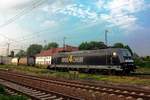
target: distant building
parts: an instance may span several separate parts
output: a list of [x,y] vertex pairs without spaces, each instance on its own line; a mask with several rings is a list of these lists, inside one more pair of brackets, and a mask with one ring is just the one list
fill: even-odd
[[54,48],[47,50],[42,51],[38,54],[36,56],[36,64],[39,65],[47,65],[51,64],[52,56],[60,52],[65,52],[78,51],[78,48],[76,47],[71,46],[67,45],[65,47],[55,48]]

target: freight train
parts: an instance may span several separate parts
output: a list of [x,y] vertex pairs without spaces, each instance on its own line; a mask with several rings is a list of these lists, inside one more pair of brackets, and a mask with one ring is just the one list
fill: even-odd
[[18,65],[22,65],[33,66],[35,65],[35,57],[23,57],[18,60]]
[[12,58],[11,62],[13,66],[14,65],[24,65],[31,66],[35,66],[35,57],[31,56],[27,57],[23,57],[19,58],[18,57]]
[[[131,72],[134,72],[136,68],[130,52],[126,49],[118,48],[108,48],[108,49],[90,50],[77,51],[69,52],[60,52],[56,54],[49,58],[50,57],[43,57],[39,60],[42,61],[40,64],[46,64],[46,65],[48,69],[65,70],[75,70],[89,72],[101,72],[99,71],[106,72],[114,73],[118,72],[125,73],[127,74]],[[11,58],[7,57],[9,60],[6,60],[5,56],[0,58],[0,63],[2,64],[12,63],[10,64],[17,65],[22,65],[33,66],[37,66],[39,65],[36,61],[40,59],[39,58],[31,56],[29,57],[15,58],[9,59]],[[5,61],[4,59],[5,57]],[[7,63],[5,62],[7,61]],[[42,62],[44,61],[44,63]],[[39,66],[43,66],[41,65]]]
[[[32,56],[24,57],[15,57],[11,58],[13,57],[0,56],[0,64],[3,65],[1,64],[6,65],[10,65],[8,64],[15,65],[22,65],[31,66],[35,66],[36,64],[36,57]],[[38,64],[37,63],[37,65],[38,65]],[[47,64],[47,66],[48,66],[48,65]]]
[[131,72],[134,72],[136,68],[134,65],[134,62],[132,58],[131,54],[127,49],[117,48],[107,48],[109,49],[91,50],[78,51],[70,52],[65,52],[59,53],[53,56],[52,60],[52,64],[48,66],[48,68],[53,69],[61,69],[74,70],[94,72],[104,71],[114,73],[119,72],[127,74]]

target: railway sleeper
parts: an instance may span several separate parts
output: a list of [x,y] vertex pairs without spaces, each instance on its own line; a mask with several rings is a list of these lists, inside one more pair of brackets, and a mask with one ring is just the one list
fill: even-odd
[[[6,81],[0,79],[0,84],[1,84],[7,88],[9,88],[9,90],[8,91],[12,93],[14,93],[18,92],[27,96],[35,100],[45,100],[52,99],[50,100],[57,99],[59,100],[61,98],[59,97],[58,97],[55,95],[45,93],[37,90],[38,91],[32,91],[32,89],[29,93],[29,89],[24,87],[25,86],[23,86],[13,83]],[[16,92],[11,92],[14,91]]]

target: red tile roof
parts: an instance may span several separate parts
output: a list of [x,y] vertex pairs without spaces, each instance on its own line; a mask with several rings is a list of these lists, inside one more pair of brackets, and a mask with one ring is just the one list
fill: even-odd
[[65,48],[61,47],[62,48],[54,48],[47,50],[42,51],[38,54],[36,55],[37,57],[42,56],[52,56],[57,53],[65,51],[69,52],[74,51],[78,51],[78,48],[76,47],[71,46],[67,45],[66,44]]

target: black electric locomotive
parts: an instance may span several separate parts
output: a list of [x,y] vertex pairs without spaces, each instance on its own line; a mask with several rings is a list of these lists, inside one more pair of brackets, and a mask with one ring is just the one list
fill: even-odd
[[79,70],[79,71],[83,70],[94,71],[104,71],[117,72],[130,73],[130,72],[135,70],[134,62],[132,58],[131,54],[127,49],[117,48],[107,48],[109,49],[91,50],[78,51],[70,52],[62,52],[57,54],[53,56],[52,60],[52,64],[47,68],[55,69],[53,68],[58,69]]

